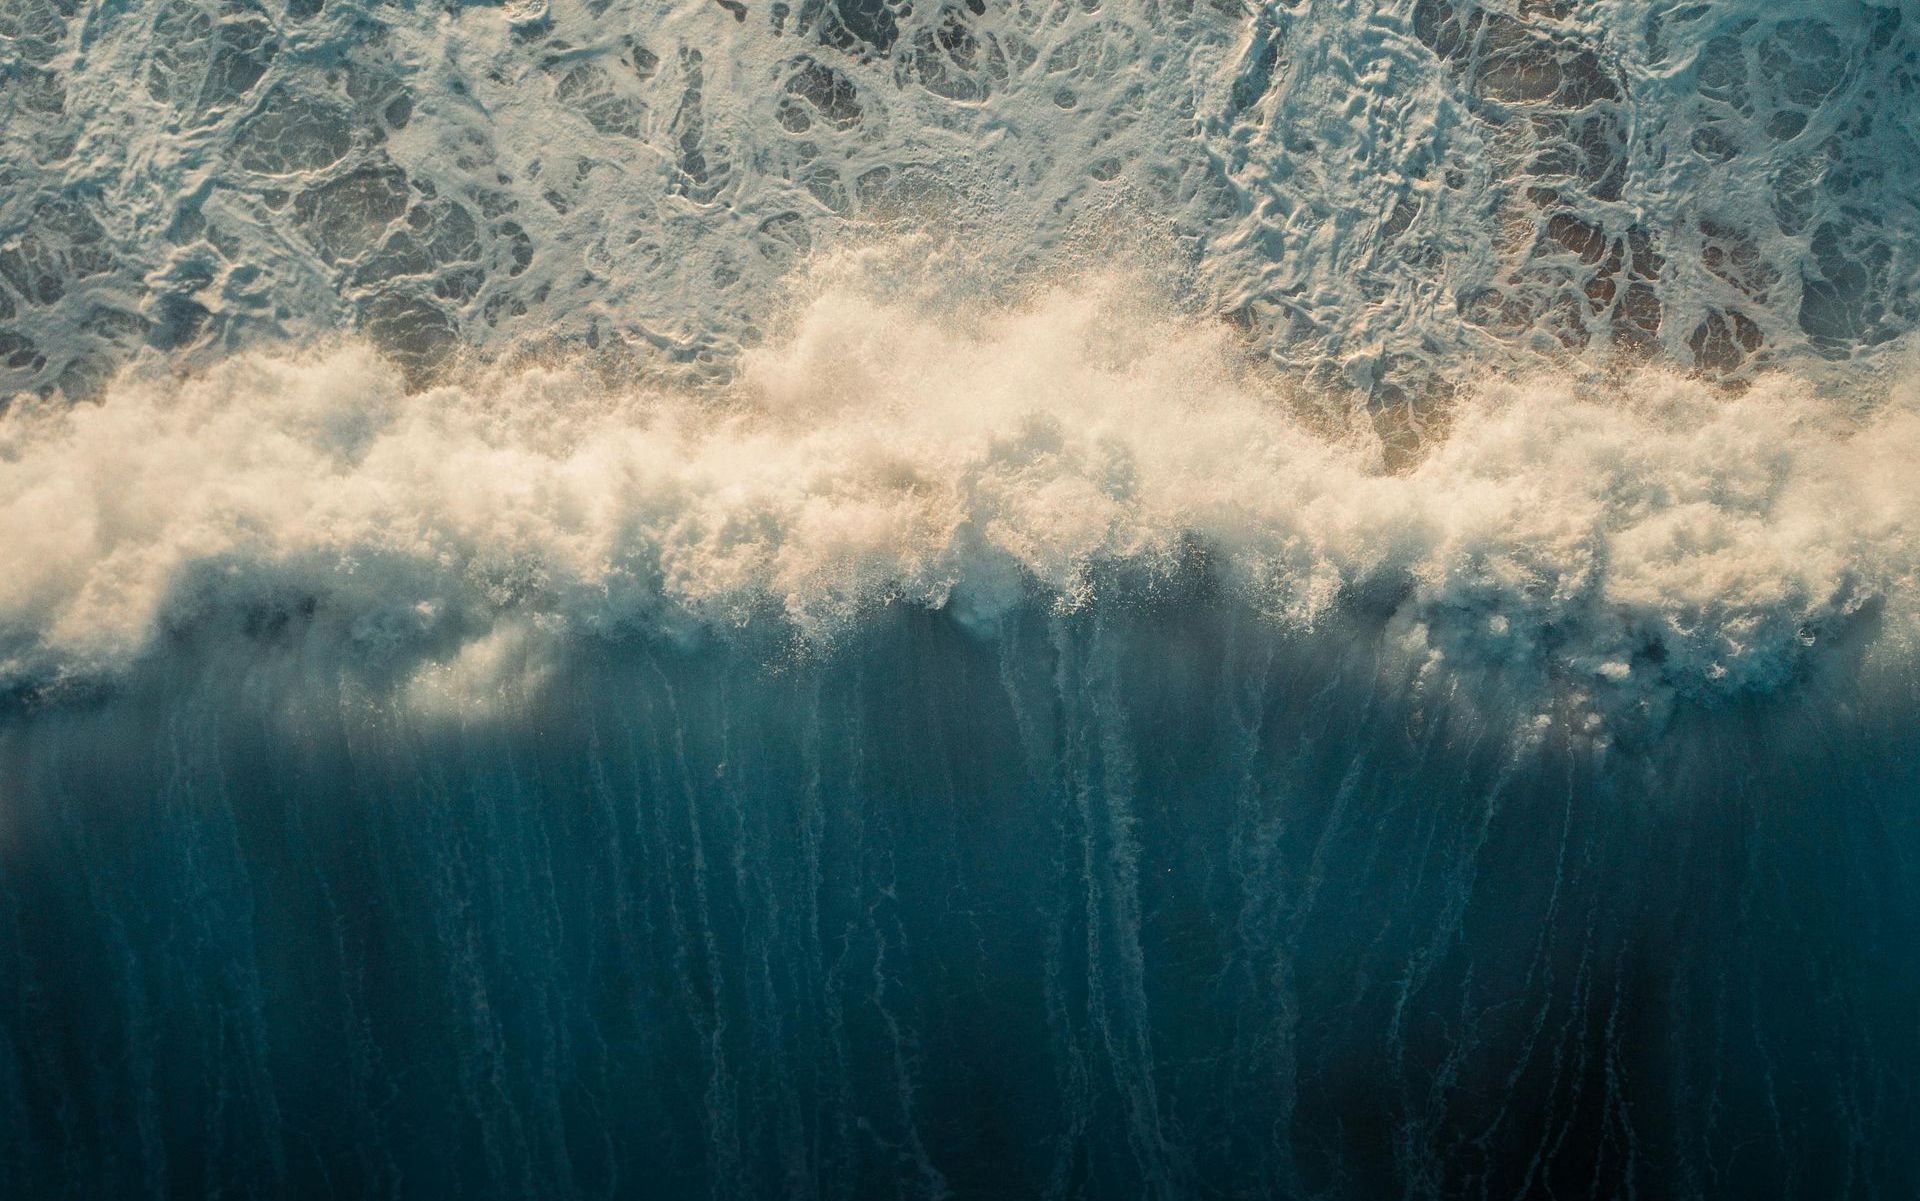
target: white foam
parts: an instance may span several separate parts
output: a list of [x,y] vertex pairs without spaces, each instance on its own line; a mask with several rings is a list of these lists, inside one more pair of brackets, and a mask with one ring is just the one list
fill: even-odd
[[1368,436],[1317,431],[1299,397],[1251,366],[1222,327],[1141,301],[1137,279],[1097,279],[1058,287],[1017,306],[959,311],[876,297],[841,278],[804,306],[787,335],[751,355],[726,394],[612,389],[567,364],[483,375],[410,397],[380,358],[354,343],[296,358],[243,355],[186,381],[122,377],[99,406],[20,408],[0,422],[0,675],[13,688],[122,672],[168,631],[224,611],[313,600],[315,619],[372,659],[445,663],[454,675],[507,656],[524,673],[523,631],[550,637],[783,619],[811,640],[845,636],[875,602],[952,605],[977,624],[1040,587],[1068,605],[1095,600],[1101,567],[1114,561],[1171,568],[1196,541],[1231,587],[1274,620],[1309,629],[1357,595],[1394,598],[1397,628],[1435,670],[1466,664],[1638,699],[1728,696],[1780,687],[1870,610],[1903,627],[1914,620],[1920,400],[1912,386],[1844,405],[1781,373],[1740,394],[1650,368],[1601,387],[1570,375],[1490,380],[1454,414],[1450,435],[1411,471],[1389,475]]
[[[1112,253],[1120,235],[1179,246],[1187,291],[1283,362],[1413,393],[1465,357],[1648,343],[1678,362],[1744,374],[1812,350],[1841,357],[1914,327],[1920,140],[1904,113],[1917,86],[1913,6],[1893,0],[1584,0],[1580,4],[1407,0],[1394,4],[1198,4],[1152,0],[1000,5],[812,3],[754,9],[702,0],[530,0],[509,6],[173,0],[102,8],[28,2],[9,46],[21,57],[0,149],[0,390],[88,395],[107,367],[150,345],[203,367],[237,349],[358,330],[425,370],[460,346],[505,354],[547,338],[621,346],[661,371],[723,363],[776,311],[780,280],[814,250],[905,227],[945,229],[1005,274]],[[887,28],[856,41],[840,18],[853,12]]]

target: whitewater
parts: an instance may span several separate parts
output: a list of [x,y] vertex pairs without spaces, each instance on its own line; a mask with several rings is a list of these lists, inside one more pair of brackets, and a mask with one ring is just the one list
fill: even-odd
[[0,1197],[1908,1197],[1920,1189],[1920,120],[1920,9],[1894,2],[1581,0],[964,3],[552,0],[418,6],[337,0],[0,0]]
[[244,355],[186,380],[124,381],[91,406],[21,404],[5,419],[0,496],[15,565],[0,596],[0,683],[27,697],[110,684],[172,635],[241,611],[297,612],[347,660],[486,692],[500,648],[587,638],[724,636],[743,625],[778,624],[804,650],[858,636],[860,615],[889,602],[941,609],[982,630],[1029,598],[1069,611],[1098,603],[1102,577],[1177,578],[1201,563],[1230,596],[1282,628],[1309,631],[1341,609],[1375,610],[1421,672],[1493,674],[1508,692],[1628,720],[1784,690],[1836,654],[1853,663],[1867,625],[1896,672],[1914,647],[1920,393],[1898,372],[1879,397],[1832,399],[1783,374],[1735,394],[1652,366],[1588,380],[1566,371],[1494,380],[1455,401],[1446,437],[1418,462],[1389,472],[1373,432],[1254,365],[1230,330],[1140,300],[1139,280],[1112,278],[1046,288],[1022,304],[965,309],[854,292],[847,268],[829,275],[779,343],[747,352],[725,393],[622,388],[573,364],[485,370],[409,395],[399,372],[359,343],[289,358]]

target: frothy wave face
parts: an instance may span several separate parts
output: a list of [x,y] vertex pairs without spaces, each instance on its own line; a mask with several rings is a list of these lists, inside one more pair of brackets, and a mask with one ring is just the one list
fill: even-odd
[[815,644],[846,634],[877,603],[947,606],[977,624],[1038,593],[1072,607],[1199,562],[1241,601],[1301,631],[1355,614],[1384,625],[1430,680],[1490,672],[1571,697],[1592,713],[1649,712],[1780,689],[1874,616],[1889,647],[1914,628],[1920,396],[1903,386],[1866,405],[1833,401],[1783,373],[1738,394],[1652,368],[1605,381],[1566,374],[1488,380],[1454,412],[1449,433],[1416,465],[1390,473],[1370,432],[1333,428],[1296,389],[1249,365],[1231,332],[1147,301],[1135,278],[1083,279],[1008,305],[954,305],[885,296],[842,275],[828,280],[724,393],[616,387],[568,363],[482,374],[409,396],[395,370],[361,344],[297,358],[243,355],[185,382],[123,377],[97,406],[19,407],[0,424],[0,674],[14,691],[113,677],[174,632],[223,613],[276,614],[327,630],[358,658],[424,672],[489,671],[568,637],[719,630],[772,618]]

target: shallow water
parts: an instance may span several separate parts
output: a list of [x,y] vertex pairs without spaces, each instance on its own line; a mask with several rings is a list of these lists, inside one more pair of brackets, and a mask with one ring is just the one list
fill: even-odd
[[870,0],[759,4],[546,0],[475,6],[248,0],[81,6],[78,0],[11,0],[0,24],[10,65],[0,195],[0,356],[5,387],[87,394],[140,349],[203,364],[241,347],[357,329],[423,375],[464,347],[587,346],[664,373],[711,377],[783,311],[781,279],[812,251],[930,226],[976,250],[1002,281],[1112,253],[1117,240],[1158,255],[1169,288],[1242,325],[1259,352],[1357,387],[1379,407],[1422,414],[1421,397],[1458,380],[1457,358],[1637,349],[1736,378],[1805,355],[1849,357],[1913,328],[1920,159],[1910,114],[1920,76],[1910,5],[1763,0],[1397,0],[1391,3],[892,4]]

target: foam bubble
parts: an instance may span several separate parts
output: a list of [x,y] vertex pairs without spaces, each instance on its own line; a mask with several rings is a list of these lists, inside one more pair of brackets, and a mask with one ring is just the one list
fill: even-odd
[[1920,406],[1911,386],[1844,404],[1783,373],[1738,393],[1651,368],[1606,383],[1573,375],[1491,379],[1457,409],[1447,436],[1411,469],[1389,474],[1371,438],[1311,419],[1305,399],[1249,365],[1228,331],[1141,301],[1135,279],[1096,279],[1050,289],[1019,305],[952,311],[831,283],[721,393],[614,388],[567,364],[484,374],[412,396],[376,354],[353,344],[294,358],[245,354],[189,380],[122,377],[96,406],[18,409],[0,420],[0,672],[15,690],[121,673],[167,634],[223,615],[317,624],[368,663],[446,665],[434,679],[478,678],[541,640],[780,622],[815,642],[855,635],[862,611],[883,602],[952,607],[976,626],[1039,589],[1063,606],[1096,602],[1107,567],[1178,572],[1199,546],[1228,588],[1271,618],[1309,631],[1334,613],[1379,605],[1428,672],[1487,671],[1645,708],[1776,690],[1873,616],[1902,629],[1912,625]]

